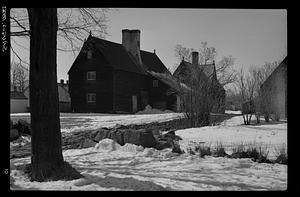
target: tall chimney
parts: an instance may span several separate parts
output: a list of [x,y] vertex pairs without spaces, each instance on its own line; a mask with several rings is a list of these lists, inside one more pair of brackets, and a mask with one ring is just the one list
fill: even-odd
[[140,52],[140,30],[135,30],[123,29],[122,32],[122,44],[127,52],[128,52],[134,57],[137,62],[137,63],[142,64],[142,62]]
[[192,54],[192,64],[194,65],[198,65],[199,61],[199,53],[197,51],[193,51]]

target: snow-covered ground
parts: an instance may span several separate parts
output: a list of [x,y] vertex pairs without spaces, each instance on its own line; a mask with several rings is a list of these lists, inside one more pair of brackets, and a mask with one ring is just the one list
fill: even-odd
[[[144,124],[154,122],[162,122],[167,121],[178,118],[183,117],[183,114],[179,113],[173,113],[151,114],[143,114],[129,115],[111,114],[91,113],[87,114],[79,113],[60,113],[61,133],[68,133],[78,131],[91,130],[100,128],[105,127],[109,128],[114,126],[117,124],[123,125],[136,124]],[[18,113],[14,114],[10,114],[11,118],[16,120],[20,119],[24,119],[30,122],[30,113]]]
[[[38,182],[30,182],[18,167],[30,162],[30,158],[11,159],[11,177],[15,180],[12,189],[55,190],[283,190],[287,189],[287,165],[259,163],[251,161],[250,159],[232,159],[221,157],[217,158],[208,156],[210,157],[201,158],[197,155],[190,155],[186,153],[181,155],[171,152],[171,149],[165,149],[160,151],[150,148],[144,148],[129,144],[121,146],[109,139],[104,139],[98,143],[95,147],[84,149],[79,149],[67,150],[63,152],[65,160],[78,170],[85,177],[80,179],[71,181],[57,181],[40,183]],[[184,149],[200,141],[208,143],[222,142],[223,145],[228,144],[244,142],[253,142],[267,144],[272,148],[277,145],[287,144],[287,123],[267,124],[246,126],[242,125],[242,116],[235,116],[218,126],[186,129],[175,132],[184,139],[180,143]],[[128,124],[135,122],[141,121],[159,120],[162,116],[167,116],[168,114],[158,114],[150,116],[147,115],[129,115],[136,116],[136,119],[128,119],[128,114],[125,120],[121,120],[119,115],[114,120],[112,115],[109,120],[127,123]],[[102,125],[111,125],[110,121],[106,123],[104,119],[98,118]],[[86,116],[88,119],[92,116]],[[94,122],[94,126],[98,123]]]
[[258,125],[252,125],[246,126],[242,124],[243,120],[242,116],[236,116],[232,118],[223,122],[217,126],[210,126],[198,128],[193,128],[181,130],[177,130],[176,133],[178,135],[183,139],[180,143],[181,148],[186,149],[194,146],[201,142],[205,145],[210,145],[213,147],[221,143],[229,154],[232,150],[232,147],[236,147],[240,144],[253,145],[257,147],[262,147],[264,150],[269,151],[268,158],[273,160],[278,150],[283,147],[287,148],[287,123],[274,123]]

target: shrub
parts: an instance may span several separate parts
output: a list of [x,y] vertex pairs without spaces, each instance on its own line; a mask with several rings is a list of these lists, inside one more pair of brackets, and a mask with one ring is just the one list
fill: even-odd
[[236,158],[250,158],[254,161],[261,163],[272,163],[268,158],[267,160],[268,154],[270,152],[266,151],[266,148],[264,148],[263,150],[262,145],[257,145],[255,142],[253,143],[246,144],[242,143],[237,146],[238,147],[233,147],[232,151],[233,151],[232,155],[229,157]]
[[217,144],[215,148],[212,153],[212,156],[217,157],[225,157],[229,155],[225,152],[225,149],[222,144],[221,142],[217,142]]
[[275,164],[276,163],[283,164],[287,165],[288,161],[287,149],[286,148],[284,143],[280,148],[276,149],[275,148],[276,154]]
[[210,156],[208,155],[212,155],[211,149],[211,145],[210,144],[206,146],[201,143],[198,143],[200,144],[195,147],[195,152],[198,152],[201,158],[202,158],[207,155]]

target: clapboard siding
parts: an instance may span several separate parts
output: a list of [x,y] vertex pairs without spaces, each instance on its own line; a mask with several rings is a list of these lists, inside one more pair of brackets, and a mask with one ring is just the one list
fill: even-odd
[[[69,81],[71,101],[71,105],[72,111],[79,112],[110,112],[112,109],[112,91],[113,93],[112,83],[113,69],[101,54],[95,54],[93,58],[89,59],[83,57],[75,63],[77,63],[69,73]],[[87,93],[96,93],[96,104],[87,104]],[[96,80],[92,81],[87,80],[87,71],[96,71]]]

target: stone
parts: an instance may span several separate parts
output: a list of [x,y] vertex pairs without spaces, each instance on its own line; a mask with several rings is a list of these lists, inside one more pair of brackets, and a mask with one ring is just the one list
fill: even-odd
[[128,129],[128,130],[124,132],[124,144],[129,143],[137,145],[140,145],[144,147],[155,147],[156,145],[156,141],[151,131],[151,130],[140,129],[136,130]]
[[110,133],[110,131],[109,130],[103,129],[99,129],[97,134],[95,138],[94,137],[94,141],[98,142],[105,138],[110,138],[108,137]]
[[170,140],[163,140],[161,139],[157,141],[155,149],[156,147],[157,150],[161,150],[167,148],[172,148],[172,142],[171,144]]
[[10,129],[10,141],[13,141],[19,138],[20,135],[17,129]]
[[83,149],[81,148],[85,148],[94,147],[97,143],[93,141],[90,139],[84,139],[81,143],[79,147],[79,148]]
[[20,119],[19,119],[16,125],[17,130],[18,128],[19,133],[31,135],[31,126],[27,121]]

